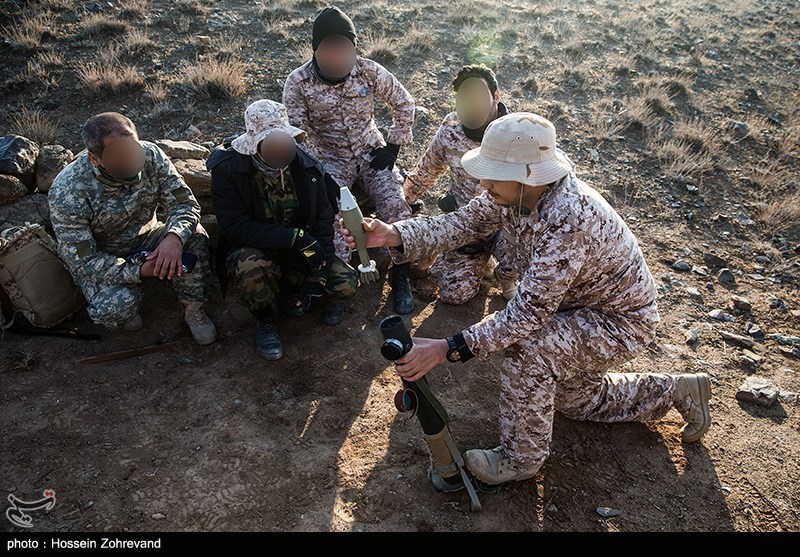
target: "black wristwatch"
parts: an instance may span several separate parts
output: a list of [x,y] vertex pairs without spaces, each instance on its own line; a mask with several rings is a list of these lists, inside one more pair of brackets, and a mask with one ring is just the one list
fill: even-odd
[[465,362],[475,356],[467,345],[462,333],[458,333],[446,339],[448,344],[447,359],[452,362]]

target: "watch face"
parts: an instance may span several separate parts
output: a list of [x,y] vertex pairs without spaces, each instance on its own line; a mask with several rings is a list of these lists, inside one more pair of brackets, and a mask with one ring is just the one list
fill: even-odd
[[452,350],[450,350],[447,354],[448,361],[455,362],[460,360],[460,353],[456,349]]

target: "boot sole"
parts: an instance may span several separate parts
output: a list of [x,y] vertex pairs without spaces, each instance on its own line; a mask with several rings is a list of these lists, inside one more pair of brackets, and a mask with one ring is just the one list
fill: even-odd
[[698,374],[697,379],[698,393],[702,402],[701,407],[703,418],[703,425],[700,430],[694,433],[685,435],[682,431],[682,440],[685,442],[696,442],[707,432],[711,424],[711,419],[709,403],[711,395],[710,381],[708,375],[704,374]]

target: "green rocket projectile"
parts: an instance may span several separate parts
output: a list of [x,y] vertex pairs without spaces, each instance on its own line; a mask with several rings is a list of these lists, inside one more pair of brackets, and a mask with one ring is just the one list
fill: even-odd
[[346,227],[355,239],[356,247],[361,262],[358,266],[358,269],[361,274],[361,283],[368,283],[378,281],[380,275],[377,269],[375,261],[370,259],[367,251],[366,242],[366,238],[362,226],[363,215],[355,199],[350,191],[347,187],[340,187],[340,211]]

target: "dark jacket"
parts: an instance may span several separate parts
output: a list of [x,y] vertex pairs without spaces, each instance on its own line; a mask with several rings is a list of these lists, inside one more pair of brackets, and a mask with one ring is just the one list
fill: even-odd
[[[258,170],[253,164],[250,156],[242,155],[230,147],[215,149],[208,158],[206,165],[212,176],[212,203],[220,231],[219,245],[217,251],[217,270],[224,295],[227,279],[225,259],[231,249],[247,247],[268,251],[273,250],[290,249],[294,235],[291,228],[266,222],[262,193],[254,178]],[[330,175],[326,174],[320,163],[298,146],[297,155],[289,167],[291,173],[299,206],[290,227],[304,229],[318,241],[322,248],[329,268],[334,256],[333,233],[334,216],[338,209],[339,187]]]

